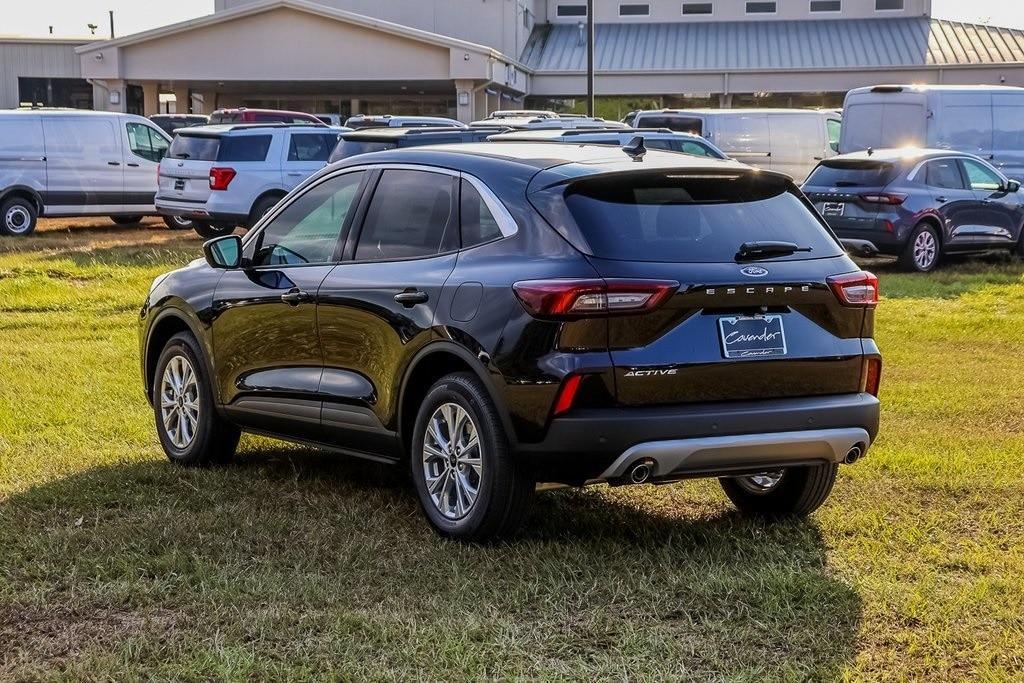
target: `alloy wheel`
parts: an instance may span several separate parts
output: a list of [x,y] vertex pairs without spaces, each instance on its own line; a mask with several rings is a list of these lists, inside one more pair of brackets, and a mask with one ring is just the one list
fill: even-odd
[[31,217],[27,209],[19,205],[14,205],[9,208],[4,217],[5,225],[8,231],[13,234],[21,234],[27,231],[31,223]]
[[160,399],[161,416],[165,432],[174,447],[184,451],[195,439],[200,417],[199,396],[199,388],[196,373],[189,359],[182,355],[175,355],[166,365],[161,382]]
[[785,472],[783,469],[777,471],[760,473],[753,475],[743,476],[735,478],[740,487],[751,493],[758,494],[765,494],[775,489],[783,479]]
[[933,266],[937,255],[937,245],[936,240],[933,234],[930,230],[924,230],[915,238],[913,252],[915,265],[922,270],[928,270]]
[[428,495],[439,512],[447,519],[456,520],[465,517],[472,509],[478,498],[483,469],[482,452],[478,429],[474,420],[464,408],[454,403],[445,403],[438,408],[429,419],[424,437],[422,463]]

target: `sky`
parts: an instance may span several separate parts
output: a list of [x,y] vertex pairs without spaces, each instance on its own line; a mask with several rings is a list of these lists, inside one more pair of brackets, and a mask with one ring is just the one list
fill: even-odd
[[[87,25],[91,23],[98,25],[96,32],[97,37],[106,37],[109,33],[107,10],[114,10],[116,35],[125,35],[211,13],[213,9],[213,0],[0,0],[2,19],[0,23],[0,35],[46,36],[52,24],[54,36],[78,37],[91,35]],[[1018,0],[933,0],[933,13],[935,17],[1018,28],[1024,28],[1024,4]]]

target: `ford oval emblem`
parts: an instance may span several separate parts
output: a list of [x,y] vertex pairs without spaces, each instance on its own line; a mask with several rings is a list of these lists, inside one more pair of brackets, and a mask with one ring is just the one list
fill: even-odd
[[749,266],[744,268],[740,272],[744,275],[750,277],[762,277],[766,276],[770,273],[767,269],[757,266]]

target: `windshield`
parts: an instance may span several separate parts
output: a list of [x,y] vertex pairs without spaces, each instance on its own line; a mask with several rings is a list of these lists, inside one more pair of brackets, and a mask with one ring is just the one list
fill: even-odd
[[184,135],[179,134],[174,139],[170,147],[169,155],[173,158],[206,161],[216,161],[221,139],[216,137]]
[[171,144],[169,155],[174,158],[203,161],[265,161],[272,139],[271,135],[252,135],[224,137],[178,134]]
[[861,161],[824,161],[811,174],[805,182],[805,186],[845,188],[856,187],[883,187],[889,184],[893,178],[894,172],[893,164],[885,162]]
[[[838,256],[843,252],[836,241],[808,207],[794,186],[783,178],[758,176],[753,174],[689,176],[680,174],[657,172],[631,174],[625,178],[617,174],[579,181],[564,189],[564,205],[569,216],[548,216],[549,220],[567,221],[577,229],[594,257],[621,260],[671,262],[732,262],[745,242],[768,241],[790,242],[810,250],[778,257],[789,260]],[[545,202],[546,206],[557,207],[559,202]]]

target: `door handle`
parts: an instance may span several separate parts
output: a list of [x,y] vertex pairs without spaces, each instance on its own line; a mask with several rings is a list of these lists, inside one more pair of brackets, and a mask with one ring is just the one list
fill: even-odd
[[137,163],[128,162],[127,165],[129,167],[138,167],[141,165]]
[[290,176],[298,177],[303,175],[303,173],[301,172],[287,172],[287,175]]
[[308,301],[312,298],[309,293],[298,289],[293,289],[281,295],[281,301],[292,306],[297,306],[301,303]]
[[428,302],[429,296],[426,292],[410,289],[394,296],[395,302],[399,303],[408,308],[410,308],[418,304],[422,304]]
[[120,162],[114,161],[108,161],[107,164],[111,166],[120,166]]
[[948,201],[947,197],[943,196],[937,196],[939,197],[935,197],[935,201],[939,202],[940,203],[945,203]]

